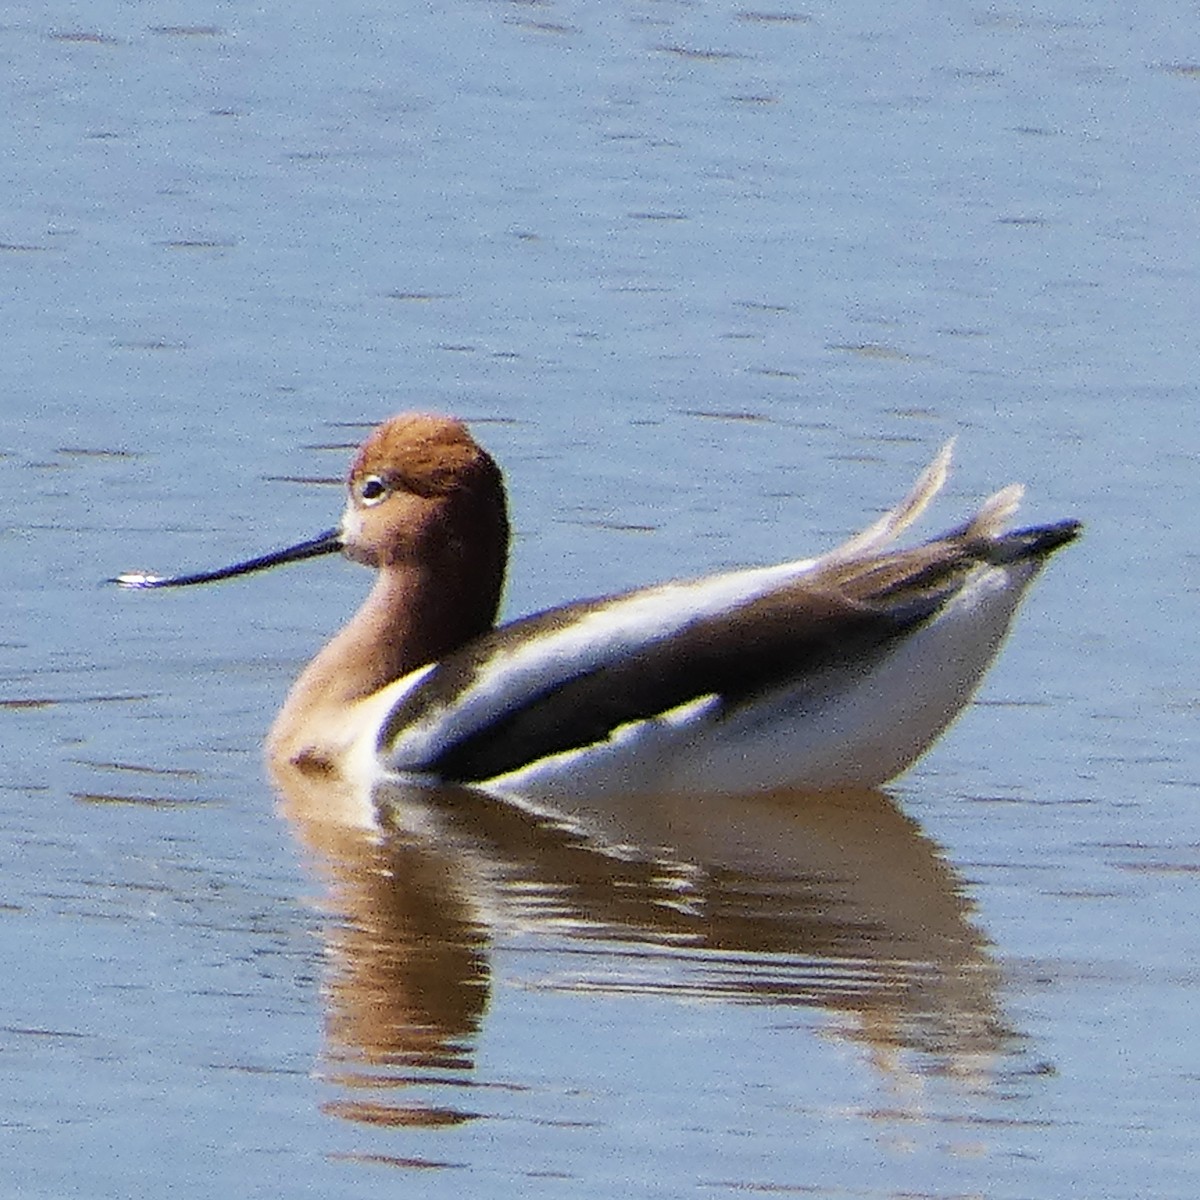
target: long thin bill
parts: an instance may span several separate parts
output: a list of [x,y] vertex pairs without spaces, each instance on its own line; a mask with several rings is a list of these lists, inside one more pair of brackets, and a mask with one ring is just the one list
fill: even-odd
[[216,570],[166,577],[140,572],[126,572],[108,581],[124,588],[141,589],[185,586],[221,580],[262,570],[278,565],[342,551],[343,545],[340,530],[335,528],[305,542]]

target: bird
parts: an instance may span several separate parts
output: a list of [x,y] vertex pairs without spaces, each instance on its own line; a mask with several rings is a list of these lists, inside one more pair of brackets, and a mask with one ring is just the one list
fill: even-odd
[[169,577],[131,571],[113,580],[125,588],[177,587],[223,579],[336,552],[375,570],[375,583],[357,613],[311,660],[293,684],[265,740],[268,765],[375,786],[386,782],[463,785],[514,798],[549,800],[567,795],[732,794],[782,788],[880,787],[911,767],[965,707],[1004,640],[1022,596],[1049,556],[1081,534],[1081,522],[1070,520],[1005,531],[1024,490],[1014,483],[993,495],[964,523],[918,545],[896,549],[893,543],[922,513],[947,478],[953,442],[945,444],[899,504],[840,546],[814,558],[733,570],[572,602],[498,625],[511,531],[502,470],[460,419],[408,412],[378,425],[360,447],[349,471],[345,509],[338,526],[298,545],[211,571]]

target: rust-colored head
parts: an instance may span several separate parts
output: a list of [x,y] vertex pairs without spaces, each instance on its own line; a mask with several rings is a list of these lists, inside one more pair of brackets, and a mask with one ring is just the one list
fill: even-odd
[[492,458],[475,441],[462,421],[428,414],[402,414],[377,427],[363,444],[352,466],[348,482],[348,499],[341,529],[345,553],[354,560],[376,568],[415,567],[450,580],[473,581],[481,607],[496,610],[507,560],[509,533],[503,477]]
[[377,427],[362,445],[351,468],[349,477],[352,494],[372,475],[390,487],[402,489],[423,497],[442,497],[475,487],[499,484],[499,471],[492,459],[473,439],[464,423],[456,419],[429,414],[407,413],[394,417]]

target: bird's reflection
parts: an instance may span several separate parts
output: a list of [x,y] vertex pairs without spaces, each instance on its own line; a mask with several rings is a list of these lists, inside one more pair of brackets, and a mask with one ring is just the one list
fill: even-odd
[[[588,939],[604,958],[597,975],[559,986],[649,988],[747,1002],[818,1006],[834,1015],[842,1035],[864,1042],[881,1070],[916,1050],[932,1070],[963,1071],[999,1050],[1006,1038],[995,997],[996,971],[981,934],[971,925],[961,884],[929,838],[883,792],[795,793],[632,803],[622,810],[538,811],[467,789],[385,789],[373,794],[379,827],[370,831],[349,823],[357,801],[326,777],[293,772],[279,779],[287,814],[328,882],[327,1061],[342,1097],[329,1107],[339,1115],[376,1124],[444,1124],[469,1119],[469,1111],[406,1102],[405,1085],[435,1082],[472,1087],[473,1048],[488,1002],[490,941],[518,927],[549,931],[557,938]],[[666,965],[648,984],[645,960],[657,954]],[[581,972],[596,959],[583,954]]]

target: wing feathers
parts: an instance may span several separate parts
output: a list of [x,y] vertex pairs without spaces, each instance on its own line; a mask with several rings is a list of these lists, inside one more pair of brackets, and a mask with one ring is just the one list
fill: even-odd
[[929,595],[916,602],[876,609],[823,591],[784,589],[728,612],[698,620],[666,641],[651,642],[625,659],[559,680],[506,716],[445,748],[426,768],[441,777],[467,782],[494,778],[554,754],[602,742],[621,726],[652,719],[707,695],[719,698],[719,711],[728,711],[804,678],[816,683],[828,671],[860,661],[865,669],[898,636],[928,617],[942,601]]
[[909,493],[899,503],[870,526],[820,559],[821,563],[847,560],[877,551],[888,545],[917,520],[944,485],[947,478],[955,440],[952,438],[944,444],[933,460],[918,477]]
[[994,538],[1001,534],[1008,522],[1017,510],[1024,493],[1024,487],[1020,484],[1011,484],[989,498],[967,525],[964,530],[965,536],[979,538]]

